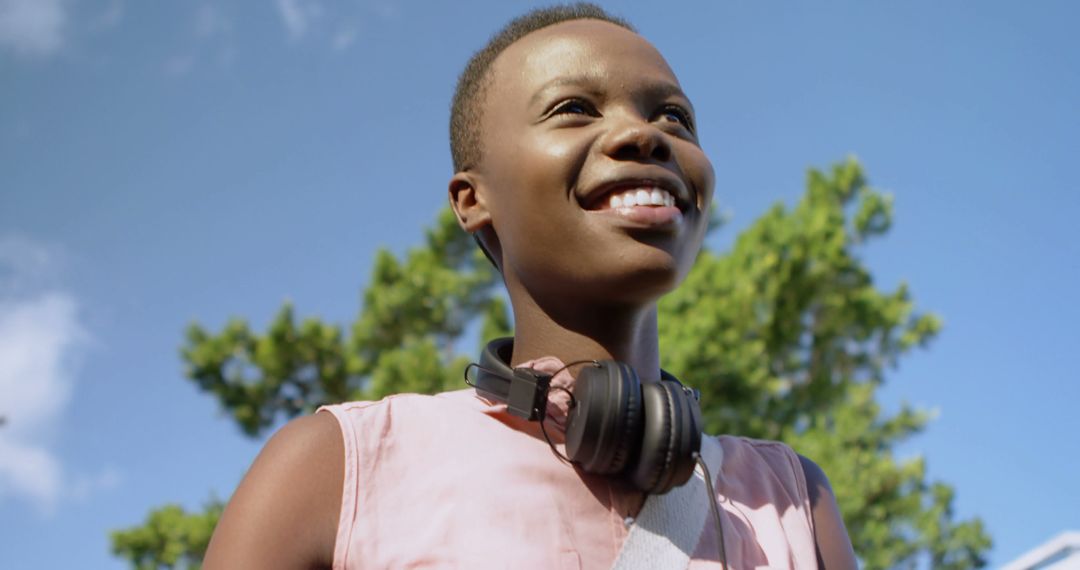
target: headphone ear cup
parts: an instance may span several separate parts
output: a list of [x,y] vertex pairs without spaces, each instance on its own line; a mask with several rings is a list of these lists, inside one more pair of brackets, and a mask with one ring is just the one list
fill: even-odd
[[634,370],[623,362],[603,361],[596,366],[584,368],[577,377],[574,389],[575,406],[569,412],[566,425],[566,452],[569,459],[590,473],[608,475],[619,474],[636,461],[643,424],[640,382]]
[[701,441],[700,413],[697,401],[675,382],[661,381],[648,383],[642,386],[644,422],[641,449],[638,461],[630,473],[631,483],[640,490],[654,494],[662,494],[688,481],[693,473],[695,462],[693,454],[700,451]]

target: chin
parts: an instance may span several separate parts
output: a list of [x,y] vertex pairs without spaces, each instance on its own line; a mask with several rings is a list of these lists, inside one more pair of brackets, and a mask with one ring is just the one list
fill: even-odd
[[592,275],[590,287],[596,298],[607,300],[621,304],[647,304],[656,302],[661,297],[677,288],[687,273],[689,264],[680,263],[678,259],[662,251],[654,251],[647,255],[628,257],[620,261],[628,262],[616,267],[606,267]]
[[654,303],[678,286],[692,267],[698,248],[686,243],[668,239],[661,239],[648,243],[641,239],[621,240],[586,249],[566,244],[541,248],[545,250],[577,251],[575,255],[556,255],[518,256],[519,263],[511,263],[505,276],[509,287],[513,282],[523,286],[539,303],[602,304],[645,306]]

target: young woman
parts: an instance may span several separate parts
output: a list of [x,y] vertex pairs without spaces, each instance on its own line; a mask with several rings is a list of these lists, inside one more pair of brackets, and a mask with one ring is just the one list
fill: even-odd
[[[226,508],[207,553],[205,568],[383,568],[418,567],[611,568],[657,480],[655,464],[641,467],[636,475],[598,474],[564,461],[568,412],[584,396],[575,362],[614,361],[639,379],[647,400],[661,381],[656,302],[685,278],[701,245],[713,191],[713,169],[698,143],[693,107],[661,54],[624,22],[589,4],[534,11],[512,22],[474,56],[460,79],[452,110],[451,143],[456,172],[449,182],[449,198],[463,229],[475,235],[502,274],[514,309],[515,338],[494,350],[506,365],[552,377],[540,422],[509,413],[504,403],[471,389],[434,396],[398,395],[381,401],[343,404],[291,422],[269,441]],[[820,469],[782,444],[725,436],[707,441],[723,451],[721,468],[712,474],[721,525],[705,524],[687,557],[692,568],[856,568],[855,559],[828,483]],[[634,449],[618,452],[640,462]]]

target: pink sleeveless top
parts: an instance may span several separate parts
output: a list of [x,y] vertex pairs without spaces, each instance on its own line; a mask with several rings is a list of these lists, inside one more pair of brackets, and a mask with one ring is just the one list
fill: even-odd
[[[628,533],[628,515],[641,506],[641,496],[614,479],[586,474],[554,457],[537,424],[508,415],[505,405],[483,400],[470,389],[431,396],[398,394],[376,402],[355,402],[319,408],[336,416],[344,436],[345,476],[333,569],[385,568],[515,568],[606,569],[612,566]],[[732,569],[813,569],[817,567],[812,519],[803,471],[795,453],[785,444],[719,435],[724,457],[721,472],[712,474],[722,512],[727,562]],[[697,569],[720,568],[716,531],[711,515],[703,528],[689,567]],[[560,445],[568,398],[553,390],[547,421],[549,435]],[[552,373],[563,366],[555,358],[545,358],[525,364]],[[551,383],[572,389],[573,380],[564,370]]]

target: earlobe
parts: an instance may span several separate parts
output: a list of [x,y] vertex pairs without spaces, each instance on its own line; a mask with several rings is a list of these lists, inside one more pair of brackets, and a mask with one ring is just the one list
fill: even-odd
[[455,213],[460,227],[468,233],[475,233],[491,225],[491,217],[482,193],[478,191],[479,181],[476,173],[464,171],[455,174],[451,179],[448,186],[448,192],[450,204]]

